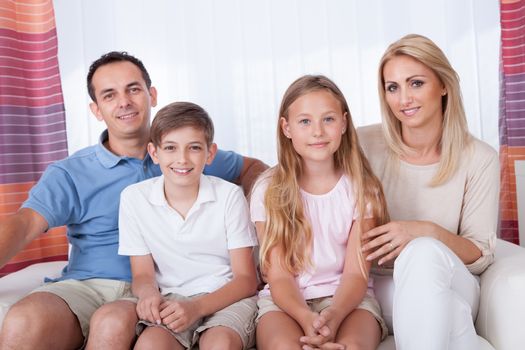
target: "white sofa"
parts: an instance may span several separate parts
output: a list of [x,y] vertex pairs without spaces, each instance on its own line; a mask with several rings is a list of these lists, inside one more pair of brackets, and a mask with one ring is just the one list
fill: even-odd
[[[480,350],[490,349],[505,350],[518,350],[525,349],[525,332],[523,328],[525,316],[525,249],[498,239],[495,262],[481,275],[481,296],[479,312],[476,322],[476,328],[480,338]],[[62,268],[67,262],[51,262],[33,265],[10,275],[0,278],[0,326],[9,307],[28,292],[43,283],[43,276],[53,277],[59,275]],[[378,350],[395,350],[394,337],[390,336],[380,344]],[[381,277],[379,276],[375,279],[377,292],[387,294],[393,292],[381,287]],[[386,321],[391,329],[391,318],[385,315]],[[378,300],[382,299],[378,294]]]

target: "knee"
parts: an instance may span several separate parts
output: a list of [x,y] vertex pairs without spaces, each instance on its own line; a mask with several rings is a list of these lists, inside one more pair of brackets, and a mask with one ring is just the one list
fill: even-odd
[[40,313],[36,310],[32,309],[25,303],[17,303],[12,306],[3,320],[2,329],[0,335],[0,342],[2,345],[7,344],[22,344],[18,341],[30,342],[33,339],[39,339],[45,335],[45,323],[43,319],[39,317]]
[[107,304],[102,306],[92,315],[90,322],[90,333],[101,335],[105,334],[111,336],[115,334],[134,332],[135,326],[138,320],[135,309],[135,304],[128,302],[130,303],[118,304]]
[[413,240],[405,247],[396,260],[394,267],[398,270],[403,270],[407,268],[416,266],[421,268],[421,270],[426,271],[431,270],[431,267],[437,263],[440,265],[449,262],[449,252],[451,253],[450,249],[440,241],[436,239],[428,237],[421,237]]
[[225,332],[216,332],[213,335],[204,333],[201,338],[199,342],[199,348],[203,350],[210,350],[233,349],[242,349],[243,345],[240,336],[235,332],[231,330]]

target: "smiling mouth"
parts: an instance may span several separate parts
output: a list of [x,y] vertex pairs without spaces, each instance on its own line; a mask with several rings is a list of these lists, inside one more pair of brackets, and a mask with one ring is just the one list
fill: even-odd
[[193,169],[193,168],[182,169],[174,168],[170,168],[172,171],[178,174],[183,175],[189,174]]
[[133,112],[131,113],[126,114],[118,116],[117,115],[117,119],[122,120],[128,120],[133,118],[137,116],[138,114],[137,112]]
[[401,111],[402,113],[407,116],[411,116],[415,114],[421,108],[419,107],[413,107],[415,108],[403,109]]

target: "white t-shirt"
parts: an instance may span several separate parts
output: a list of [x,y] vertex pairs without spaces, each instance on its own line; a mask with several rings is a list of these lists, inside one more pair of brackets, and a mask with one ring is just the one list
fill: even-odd
[[189,211],[185,219],[167,203],[164,193],[164,176],[156,177],[127,187],[121,195],[119,222],[119,254],[133,256],[152,254],[156,270],[156,278],[162,294],[175,293],[187,296],[215,291],[233,278],[229,253],[231,249],[257,246],[257,240],[253,226],[250,221],[247,203],[241,189],[236,185],[215,177],[202,175],[197,199]]

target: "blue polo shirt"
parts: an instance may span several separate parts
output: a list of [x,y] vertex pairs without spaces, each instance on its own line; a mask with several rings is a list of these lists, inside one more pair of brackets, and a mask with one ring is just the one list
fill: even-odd
[[[116,156],[104,147],[103,143],[108,137],[107,131],[103,131],[98,144],[81,150],[62,160],[49,165],[38,182],[29,193],[29,197],[21,207],[34,209],[47,220],[49,227],[67,225],[67,234],[71,247],[68,264],[64,269],[61,277],[55,280],[100,278],[131,281],[129,257],[118,255],[118,221],[120,193],[127,186],[161,174],[159,167],[153,163],[149,155],[142,159]],[[221,177],[229,181],[239,178],[243,163],[242,156],[233,152],[218,151],[213,164],[205,169],[206,174]]]

